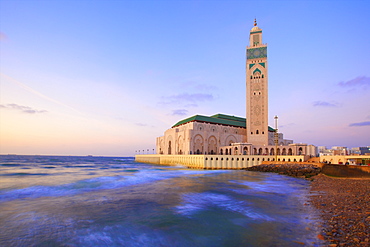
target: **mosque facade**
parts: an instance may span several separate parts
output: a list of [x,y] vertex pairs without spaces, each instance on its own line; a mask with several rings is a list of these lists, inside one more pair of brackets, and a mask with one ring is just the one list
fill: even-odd
[[267,45],[262,43],[262,29],[259,28],[255,20],[254,27],[250,30],[249,41],[249,45],[246,49],[246,118],[239,117],[222,114],[218,114],[210,116],[196,115],[182,120],[173,125],[170,129],[166,130],[163,136],[157,138],[156,143],[156,150],[157,154],[170,155],[191,155],[196,154],[213,155],[305,155],[316,156],[316,149],[314,146],[305,144],[294,144],[292,140],[284,139],[283,134],[268,125],[268,74]]

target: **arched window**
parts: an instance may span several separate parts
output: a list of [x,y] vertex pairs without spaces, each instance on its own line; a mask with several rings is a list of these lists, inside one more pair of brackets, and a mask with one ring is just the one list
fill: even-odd
[[256,134],[259,134],[259,130],[256,130]]

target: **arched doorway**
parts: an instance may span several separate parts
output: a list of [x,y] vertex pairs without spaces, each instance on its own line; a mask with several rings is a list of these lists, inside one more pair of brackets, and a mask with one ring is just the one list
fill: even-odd
[[213,136],[211,136],[208,140],[208,153],[211,154],[216,154],[217,152],[217,139]]
[[172,142],[170,141],[169,140],[168,149],[168,154],[171,155],[172,147],[171,146]]

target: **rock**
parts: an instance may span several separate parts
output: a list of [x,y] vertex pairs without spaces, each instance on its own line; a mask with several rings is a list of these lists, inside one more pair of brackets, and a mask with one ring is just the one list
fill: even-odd
[[325,240],[325,238],[322,234],[318,234],[317,237],[317,238],[321,240]]

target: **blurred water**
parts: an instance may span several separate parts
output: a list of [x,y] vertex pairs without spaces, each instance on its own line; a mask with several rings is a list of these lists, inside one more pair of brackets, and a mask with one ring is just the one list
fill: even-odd
[[180,167],[157,166],[134,162],[134,158],[34,156],[17,156],[5,155],[0,157],[0,246],[7,246],[303,246],[317,246],[321,244],[317,238],[317,213],[308,205],[304,205],[307,199],[309,181],[273,174],[242,171],[208,170],[191,170]]

